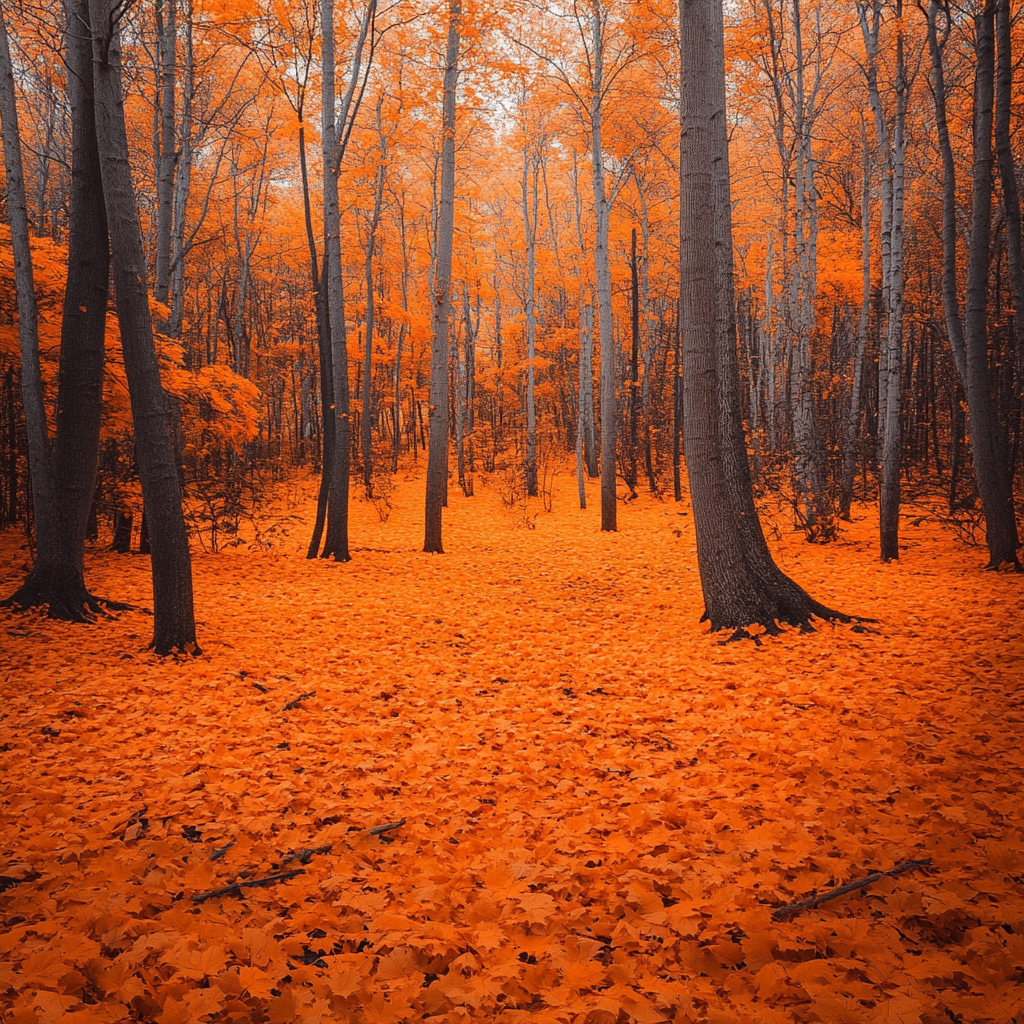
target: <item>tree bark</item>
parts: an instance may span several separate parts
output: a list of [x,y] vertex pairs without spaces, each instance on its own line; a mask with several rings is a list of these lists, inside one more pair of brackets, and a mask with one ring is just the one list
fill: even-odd
[[853,359],[853,375],[846,435],[843,453],[843,475],[840,503],[840,513],[843,519],[849,519],[852,502],[858,441],[860,436],[860,412],[863,365],[870,319],[871,281],[871,228],[870,213],[871,167],[870,151],[862,120],[862,193],[861,197],[862,243],[862,296],[858,327],[856,347]]
[[992,146],[995,60],[994,55],[994,0],[985,0],[984,7],[974,16],[977,53],[974,98],[974,145],[971,231],[968,246],[964,331],[966,375],[964,381],[970,420],[969,432],[978,488],[986,518],[986,539],[990,557],[987,568],[996,569],[1006,563],[1022,568],[1017,552],[1019,546],[1012,496],[1012,485],[998,438],[999,427],[996,407],[992,397],[988,366],[988,285],[991,238],[992,174],[993,155]]
[[527,426],[525,472],[526,489],[529,496],[537,496],[538,486],[536,409],[535,401],[536,311],[535,307],[536,251],[537,222],[539,202],[539,182],[540,154],[527,146],[523,151],[523,169],[521,187],[526,256],[526,303],[527,379],[526,398]]
[[431,297],[432,307],[432,338],[429,422],[430,430],[425,506],[425,529],[424,552],[443,553],[442,534],[442,509],[446,502],[448,470],[449,426],[449,379],[452,252],[454,221],[456,94],[459,72],[462,9],[461,0],[449,0],[449,10],[443,93],[440,200],[438,206],[437,257]]
[[93,37],[94,102],[101,174],[112,256],[115,295],[135,432],[136,458],[148,517],[151,521],[154,604],[154,649],[161,655],[180,649],[198,653],[193,605],[191,562],[177,467],[171,443],[170,424],[157,362],[146,278],[146,261],[130,168],[123,99],[117,4],[111,0],[89,0],[90,22],[96,28]]
[[757,623],[774,632],[779,621],[807,628],[812,617],[843,618],[812,599],[776,567],[768,551],[754,503],[739,403],[739,371],[736,347],[725,91],[723,0],[679,0],[681,76],[680,103],[680,267],[684,410],[688,473],[697,535],[699,569],[705,600],[705,615],[714,630],[730,627],[743,636],[745,627]]
[[0,10],[0,120],[2,124],[6,182],[6,204],[10,226],[14,261],[16,299],[18,307],[22,395],[27,437],[37,544],[48,551],[57,548],[57,513],[56,492],[43,393],[38,340],[38,315],[30,243],[30,234],[15,86],[6,24]]
[[601,530],[611,532],[617,529],[616,416],[615,399],[615,354],[611,294],[611,275],[608,251],[610,205],[606,195],[602,141],[603,94],[604,90],[603,39],[605,20],[602,10],[602,0],[591,0],[592,12],[591,20],[592,94],[590,114],[592,171],[596,227],[594,259],[598,314],[598,330],[601,354],[600,390],[601,438]]
[[153,296],[156,301],[167,305],[170,292],[171,241],[175,186],[176,149],[175,114],[177,30],[176,9],[177,0],[156,0],[155,6],[159,65],[159,146],[155,168],[156,198],[156,251]]
[[338,181],[350,120],[359,106],[358,98],[353,105],[362,66],[363,51],[368,34],[372,33],[377,0],[367,0],[351,63],[349,80],[339,110],[336,90],[334,0],[321,0],[322,70],[322,131],[324,228],[324,263],[323,280],[326,284],[325,320],[330,340],[333,386],[333,404],[323,411],[324,418],[332,414],[335,424],[325,540],[321,557],[343,562],[350,560],[348,528],[351,449],[350,399],[345,311],[340,242],[340,210]]
[[1024,255],[1020,198],[1016,180],[1015,163],[1011,140],[1011,108],[1014,98],[1010,0],[996,0],[997,73],[996,84],[995,134],[1006,231],[1007,267],[1013,304],[1012,321],[1014,333],[1016,357],[1015,379],[1017,396],[1024,399]]

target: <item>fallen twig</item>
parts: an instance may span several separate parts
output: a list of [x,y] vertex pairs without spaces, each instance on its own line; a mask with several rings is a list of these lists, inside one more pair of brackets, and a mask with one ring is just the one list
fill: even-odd
[[301,694],[296,698],[290,701],[285,704],[283,710],[286,711],[292,710],[298,707],[302,702],[317,695],[315,691],[305,693]]
[[781,921],[805,909],[811,909],[848,893],[864,888],[885,876],[894,877],[905,872],[931,864],[931,858],[918,859],[899,863],[889,870],[874,872],[863,878],[835,888],[806,900],[784,905],[775,909],[772,914],[772,920]]
[[197,904],[213,898],[229,895],[242,895],[242,889],[246,887],[265,887],[294,877],[305,873],[304,869],[300,868],[276,873],[257,879],[237,881],[227,886],[209,892],[193,895],[191,900]]
[[305,848],[293,851],[289,851],[282,861],[282,864],[286,864],[294,860],[297,860],[304,865],[308,864],[312,857],[319,854],[327,854],[331,852],[332,844],[327,844],[314,848]]
[[368,829],[369,834],[374,835],[380,835],[398,828],[406,824],[406,819],[403,818],[397,821],[376,826]]
[[212,862],[223,858],[230,849],[234,846],[236,841],[235,839],[231,839],[225,846],[218,848],[214,848],[211,854],[210,859]]

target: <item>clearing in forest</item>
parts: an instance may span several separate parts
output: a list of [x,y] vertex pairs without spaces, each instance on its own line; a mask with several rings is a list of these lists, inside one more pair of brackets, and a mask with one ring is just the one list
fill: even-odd
[[[453,489],[445,520],[446,556],[422,555],[422,481],[400,483],[385,524],[368,503],[354,502],[351,564],[305,561],[306,519],[277,519],[275,549],[195,556],[201,658],[159,659],[145,650],[153,622],[139,611],[85,627],[0,611],[0,889],[0,1018],[7,1024],[94,1021],[314,1021],[747,1022],[1006,1022],[1024,1019],[1024,806],[1021,801],[1024,670],[1020,577],[979,572],[985,557],[930,521],[904,523],[905,549],[898,564],[876,560],[875,510],[861,507],[837,544],[812,547],[784,528],[771,542],[781,565],[822,602],[879,622],[725,645],[705,632],[688,506],[644,498],[620,509],[618,534],[598,533],[599,510],[575,510],[569,483],[555,493],[553,510],[505,511],[493,484],[467,500]],[[86,572],[95,593],[149,606],[148,559],[93,552]],[[772,910],[905,861],[931,859],[921,867],[777,921]],[[19,583],[26,554],[14,534],[0,536],[3,590]]]

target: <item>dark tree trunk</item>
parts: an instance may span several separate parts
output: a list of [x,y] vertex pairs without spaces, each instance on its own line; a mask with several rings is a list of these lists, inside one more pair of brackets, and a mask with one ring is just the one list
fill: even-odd
[[102,607],[85,587],[83,559],[85,539],[97,472],[102,401],[109,253],[92,96],[92,57],[86,0],[68,0],[66,44],[69,101],[72,115],[72,170],[68,236],[68,274],[63,313],[53,466],[55,495],[56,529],[52,544],[40,536],[36,564],[23,586],[8,600],[19,607],[48,605],[51,618],[85,622]]
[[774,632],[780,622],[808,627],[811,617],[844,618],[815,601],[776,567],[767,548],[754,503],[739,404],[739,379],[734,320],[733,269],[725,104],[723,0],[681,0],[679,7],[681,64],[680,157],[681,208],[680,225],[684,415],[688,470],[697,537],[698,561],[705,601],[705,615],[714,630],[731,627],[741,636],[745,627],[757,623]]
[[986,518],[986,539],[990,557],[987,568],[995,569],[1006,563],[1022,568],[1017,554],[1018,540],[1012,497],[1012,484],[1001,450],[997,409],[989,376],[987,320],[993,174],[992,140],[994,87],[994,0],[986,0],[985,6],[975,17],[977,54],[974,99],[974,149],[971,230],[968,249],[965,313],[964,317],[965,377],[971,446],[978,488]]
[[1024,398],[1024,250],[1022,246],[1022,231],[1020,199],[1016,180],[1014,156],[1011,141],[1011,105],[1013,101],[1013,67],[1011,45],[1011,21],[1010,0],[996,0],[996,31],[998,50],[996,90],[995,135],[1006,228],[1007,265],[1013,306],[1013,326],[1016,349],[1015,383],[1017,395]]
[[18,496],[18,462],[17,423],[15,399],[14,368],[9,366],[5,375],[5,384],[8,438],[8,459],[6,473],[8,482],[7,493],[7,507],[5,511],[6,522],[13,525],[17,520]]
[[111,247],[115,295],[135,433],[135,448],[144,501],[152,524],[152,558],[154,605],[154,649],[160,656],[179,649],[197,653],[190,554],[177,466],[171,440],[171,426],[159,373],[146,281],[146,261],[130,168],[123,100],[118,14],[121,9],[113,0],[89,0],[90,23],[98,28],[93,37],[93,73],[96,126],[103,189]]

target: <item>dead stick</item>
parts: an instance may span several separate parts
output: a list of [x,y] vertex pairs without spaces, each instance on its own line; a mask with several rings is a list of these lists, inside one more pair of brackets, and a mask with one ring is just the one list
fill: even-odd
[[292,710],[298,707],[304,701],[316,696],[316,691],[311,691],[309,692],[300,694],[297,698],[285,704],[283,710],[286,711]]
[[275,873],[258,879],[237,881],[225,887],[205,893],[197,894],[192,897],[193,902],[200,903],[216,897],[228,895],[242,895],[243,887],[262,887],[274,884],[280,881],[284,881],[306,872],[302,868]]
[[861,879],[833,889],[809,899],[781,906],[773,911],[772,920],[780,921],[805,909],[810,909],[849,893],[864,888],[885,876],[894,877],[905,872],[931,864],[931,857],[922,859],[903,862],[886,871],[876,871]]
[[368,829],[369,834],[374,835],[380,835],[405,825],[406,819],[403,818],[397,821],[376,826]]

